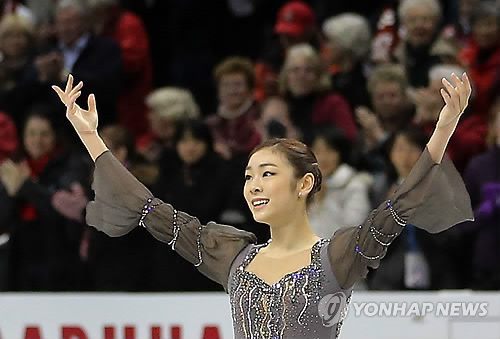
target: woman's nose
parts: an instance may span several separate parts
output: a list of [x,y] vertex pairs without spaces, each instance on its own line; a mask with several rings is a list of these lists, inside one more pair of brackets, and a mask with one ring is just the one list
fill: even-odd
[[262,187],[261,189],[260,185],[253,185],[251,188],[251,192],[254,193],[258,193],[262,192]]

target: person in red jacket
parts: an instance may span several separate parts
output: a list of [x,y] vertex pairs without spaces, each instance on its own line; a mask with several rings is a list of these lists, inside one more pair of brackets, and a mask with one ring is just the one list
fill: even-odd
[[500,59],[500,35],[499,22],[500,16],[494,1],[483,1],[474,9],[471,16],[472,36],[468,43],[460,53],[460,58],[465,67],[467,68],[474,88],[475,97],[471,109],[472,115],[480,116],[486,124],[488,118],[488,114],[494,98],[490,94],[490,90],[497,81],[499,77]]
[[122,53],[125,75],[125,84],[118,102],[117,109],[120,123],[129,129],[136,136],[145,133],[148,127],[147,114],[148,110],[145,103],[145,99],[152,89],[152,65],[149,38],[144,25],[140,18],[133,13],[121,8],[118,0],[91,0],[90,2],[95,20],[94,29],[97,34],[111,38],[119,44]]

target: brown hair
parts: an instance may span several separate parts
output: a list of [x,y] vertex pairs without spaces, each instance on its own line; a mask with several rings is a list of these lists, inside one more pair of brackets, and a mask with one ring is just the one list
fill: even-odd
[[217,86],[219,85],[221,80],[224,75],[231,74],[243,74],[246,80],[248,88],[251,90],[253,90],[255,86],[255,73],[253,64],[251,60],[247,58],[235,56],[226,59],[222,62],[216,66],[214,76]]
[[122,147],[125,147],[129,155],[133,154],[135,150],[135,146],[133,137],[128,129],[122,126],[118,125],[108,125],[102,129],[99,133],[102,136],[108,139],[111,144],[107,146],[115,150],[116,150]]
[[310,204],[315,194],[321,190],[322,178],[322,174],[319,168],[316,156],[307,145],[297,140],[282,138],[273,138],[268,140],[267,140],[254,148],[250,154],[249,158],[257,152],[263,149],[270,148],[279,152],[285,156],[294,169],[295,178],[299,179],[308,173],[314,174],[314,184],[306,199],[306,205]]

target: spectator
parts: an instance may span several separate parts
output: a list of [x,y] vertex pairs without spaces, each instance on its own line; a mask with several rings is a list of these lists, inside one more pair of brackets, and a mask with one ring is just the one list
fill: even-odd
[[146,104],[149,109],[148,117],[149,125],[149,131],[137,139],[137,151],[143,155],[150,161],[156,162],[160,160],[161,156],[172,152],[174,148],[175,123],[180,120],[196,118],[200,116],[199,108],[190,91],[185,89],[173,87],[163,87],[155,90],[146,97]]
[[273,31],[274,35],[270,41],[266,43],[263,54],[260,58],[255,67],[256,73],[256,88],[255,92],[257,101],[262,101],[267,97],[279,94],[278,81],[278,76],[289,48],[297,44],[304,43],[310,44],[316,48],[320,48],[320,42],[318,29],[315,16],[313,10],[309,5],[302,1],[293,0],[288,2],[279,9]]
[[[158,183],[154,188],[155,195],[164,201],[169,201],[175,208],[197,216],[201,222],[218,221],[227,204],[228,194],[231,188],[228,184],[228,171],[226,162],[213,149],[213,139],[209,128],[202,120],[185,120],[179,122],[174,141],[175,145],[176,159],[163,167]],[[219,286],[205,277],[200,277],[195,267],[163,244],[157,242],[153,247],[152,282],[154,291],[185,291],[208,290],[220,290]],[[177,279],[169,278],[173,273]],[[161,266],[165,269],[157,269]]]
[[352,110],[360,106],[367,106],[369,103],[369,96],[366,89],[366,78],[364,70],[364,63],[368,54],[371,37],[370,29],[368,21],[363,17],[358,14],[352,13],[345,13],[334,17],[327,19],[323,25],[323,31],[328,40],[327,44],[328,54],[328,64],[333,64],[335,69],[332,75],[332,86],[333,90],[343,96],[348,102]]
[[0,108],[10,115],[15,122],[17,126],[21,126],[24,121],[23,112],[18,105],[19,101],[24,101],[23,93],[19,92],[19,85],[27,69],[32,62],[33,52],[32,48],[34,40],[34,27],[26,18],[14,14],[10,14],[3,17],[0,22]]
[[27,118],[23,131],[23,144],[18,156],[19,160],[6,160],[0,168],[2,210],[0,224],[7,229],[10,236],[9,246],[10,254],[9,262],[10,270],[9,274],[10,288],[17,291],[50,291],[70,290],[78,288],[79,272],[78,245],[82,229],[76,225],[70,225],[69,221],[54,209],[51,203],[51,197],[56,190],[69,188],[69,184],[79,180],[85,171],[81,161],[59,142],[53,125],[47,115],[37,107]]
[[214,75],[218,92],[219,106],[216,114],[208,117],[207,122],[211,129],[215,140],[215,150],[226,159],[232,158],[235,153],[246,155],[262,140],[256,128],[255,123],[260,114],[260,110],[259,105],[255,102],[253,92],[255,85],[255,75],[252,63],[248,59],[237,57],[230,57],[218,65],[215,70]]
[[469,42],[460,53],[460,58],[467,70],[474,87],[475,96],[471,109],[471,114],[482,116],[485,123],[488,118],[488,113],[494,99],[489,94],[490,88],[498,81],[500,64],[500,31],[499,27],[500,13],[494,1],[483,1],[473,9],[471,16],[472,37]]
[[287,103],[283,98],[275,96],[267,99],[262,103],[262,114],[257,124],[263,140],[266,140],[274,137],[283,138],[301,139],[298,131],[291,121]]
[[[122,78],[122,60],[119,46],[111,40],[96,36],[91,33],[89,24],[90,14],[89,9],[84,2],[76,0],[62,0],[57,3],[55,13],[56,41],[45,48],[36,58],[31,71],[25,77],[23,90],[25,94],[25,101],[32,102],[45,101],[55,106],[57,98],[52,92],[51,85],[65,83],[68,74],[72,73],[76,81],[84,81],[86,89],[81,96],[86,98],[91,93],[104,98],[100,102],[100,110],[104,113],[100,121],[101,126],[112,123],[116,121],[116,104]],[[62,122],[64,115],[58,113],[57,117]],[[80,106],[88,104],[79,101]],[[70,128],[64,123],[64,128]]]
[[402,26],[405,31],[406,35],[400,42],[394,51],[394,56],[398,62],[404,65],[407,74],[409,85],[416,88],[425,87],[429,84],[427,74],[431,67],[441,62],[440,57],[434,49],[434,45],[438,41],[439,30],[439,26],[442,16],[442,10],[438,0],[402,0],[398,9],[398,13]]
[[152,91],[152,64],[150,50],[149,38],[143,23],[139,17],[132,12],[121,8],[119,0],[91,0],[90,2],[93,13],[95,33],[99,35],[109,37],[118,43],[121,49],[124,69],[124,85],[117,104],[118,122],[129,129],[136,136],[142,135],[148,129],[147,118],[147,108],[145,104],[145,97]]
[[370,75],[367,87],[371,97],[371,106],[373,110],[367,107],[359,107],[356,111],[356,115],[361,128],[360,132],[354,143],[351,160],[354,166],[360,170],[368,171],[375,179],[372,188],[372,206],[377,206],[386,196],[382,193],[387,190],[388,180],[387,174],[390,167],[389,151],[388,149],[395,133],[409,126],[414,113],[414,108],[407,95],[407,79],[401,66],[388,64],[376,67]]
[[321,60],[317,52],[310,46],[306,44],[299,44],[290,48],[283,68],[280,75],[280,89],[287,101],[292,122],[300,129],[305,141],[310,141],[313,125],[322,123],[331,125],[342,129],[348,139],[352,140],[356,136],[357,130],[349,105],[341,95],[331,92],[331,85],[330,76],[325,65]]
[[342,131],[335,128],[327,127],[315,130],[312,149],[318,160],[319,167],[323,175],[322,186],[309,208],[308,213],[313,231],[318,236],[324,238],[331,238],[337,229],[342,227],[359,225],[365,220],[371,210],[369,198],[369,189],[371,182],[371,178],[368,174],[359,173],[347,163],[349,156],[350,144],[343,135]]
[[500,235],[498,222],[500,217],[500,130],[500,101],[498,95],[494,111],[496,118],[490,126],[488,142],[489,150],[471,159],[464,173],[464,181],[469,192],[475,216],[475,221],[461,225],[467,239],[473,238],[471,252],[472,260],[470,260],[472,277],[470,287],[477,289],[487,289],[500,290]]

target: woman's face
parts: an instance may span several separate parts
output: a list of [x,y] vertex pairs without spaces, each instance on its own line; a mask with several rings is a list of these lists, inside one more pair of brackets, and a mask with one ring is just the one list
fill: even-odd
[[218,91],[220,103],[228,109],[233,111],[239,109],[252,95],[252,93],[248,86],[246,78],[244,74],[240,73],[233,73],[231,74],[226,74],[221,77],[218,87]]
[[5,32],[1,40],[1,49],[5,56],[13,58],[16,57],[21,57],[25,55],[29,42],[28,36],[23,30],[14,28]]
[[207,146],[205,142],[199,139],[194,138],[190,131],[186,131],[183,136],[179,141],[176,146],[178,155],[185,164],[190,165],[197,163],[207,152]]
[[256,221],[267,224],[281,224],[287,216],[296,215],[298,196],[297,181],[294,175],[294,169],[285,157],[278,152],[265,148],[253,154],[249,160],[245,173],[244,197]]
[[418,160],[422,153],[422,150],[417,146],[411,143],[406,136],[400,134],[396,136],[395,140],[390,153],[391,161],[395,168],[400,178],[406,178]]
[[176,122],[171,119],[162,116],[158,113],[152,110],[149,114],[150,124],[151,130],[162,140],[170,140],[174,136],[176,128]]
[[428,44],[431,42],[438,27],[439,19],[433,11],[425,6],[410,8],[406,14],[406,17],[404,21],[404,25],[407,31],[408,36],[407,39],[410,44],[416,47]]
[[499,26],[497,20],[495,16],[489,16],[480,19],[473,25],[472,29],[474,37],[480,48],[487,49],[493,47],[498,44],[500,37],[499,30]]
[[34,159],[37,159],[53,150],[55,146],[55,133],[50,124],[47,120],[37,117],[31,117],[27,122],[24,131],[24,145],[27,152],[30,157]]
[[293,95],[298,97],[307,95],[312,93],[318,82],[318,76],[315,68],[311,61],[306,58],[307,57],[297,56],[291,60],[288,66],[287,82],[289,90]]
[[340,153],[336,150],[330,147],[327,142],[323,138],[319,137],[314,140],[312,147],[312,149],[316,156],[318,161],[318,164],[322,173],[326,177],[332,175],[341,163]]
[[374,87],[372,95],[372,101],[375,111],[380,117],[385,118],[393,117],[400,113],[406,102],[406,95],[404,90],[399,83],[386,81],[382,81],[377,83]]

